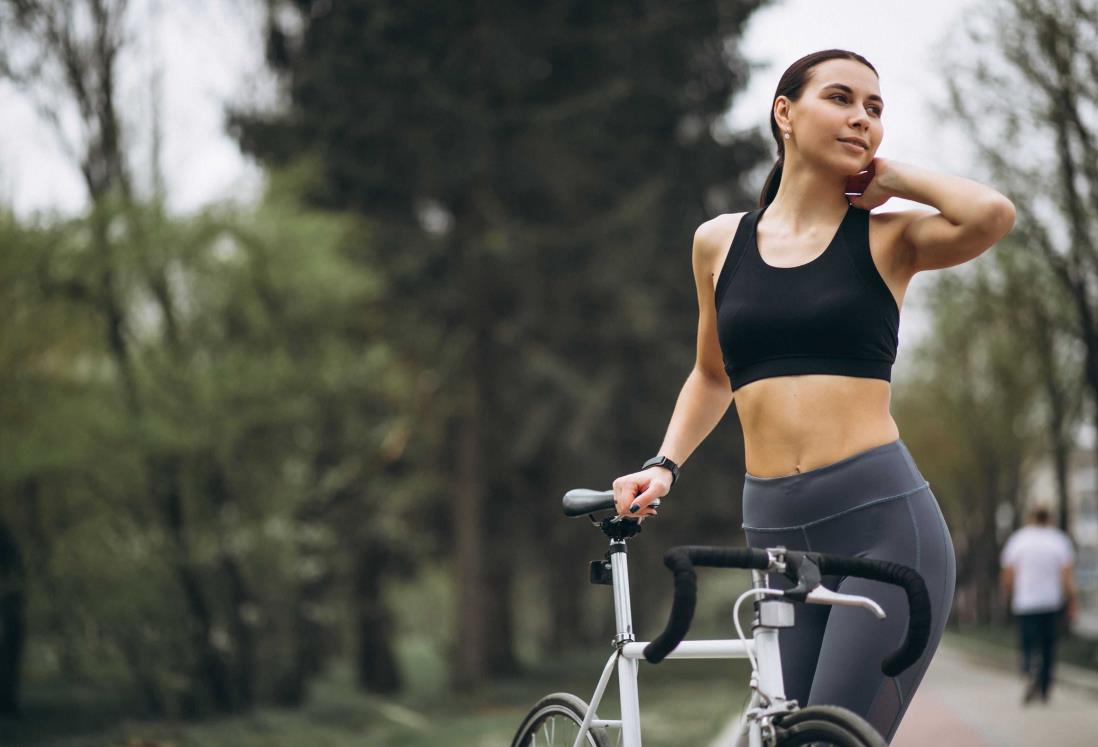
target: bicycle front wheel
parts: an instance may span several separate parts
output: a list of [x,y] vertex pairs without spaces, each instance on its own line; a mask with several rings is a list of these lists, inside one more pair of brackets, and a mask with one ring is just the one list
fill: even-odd
[[[549,747],[572,747],[588,710],[588,704],[577,696],[564,692],[551,694],[541,699],[530,711],[524,719],[512,742],[512,747],[529,747],[545,745]],[[586,744],[590,747],[610,747],[610,741],[604,728],[590,728],[586,736]]]
[[776,744],[780,747],[796,747],[800,745],[833,745],[837,747],[887,747],[887,743],[871,724],[854,712],[838,706],[816,705],[799,709],[781,717],[776,723],[778,735]]

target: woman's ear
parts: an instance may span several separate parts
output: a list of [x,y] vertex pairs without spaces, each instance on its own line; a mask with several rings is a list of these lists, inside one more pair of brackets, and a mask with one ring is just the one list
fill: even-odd
[[783,95],[776,98],[773,110],[775,121],[779,128],[784,131],[790,129],[791,125],[790,114],[790,100]]

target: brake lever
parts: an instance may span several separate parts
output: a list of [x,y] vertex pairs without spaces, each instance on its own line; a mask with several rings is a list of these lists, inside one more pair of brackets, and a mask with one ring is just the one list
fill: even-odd
[[867,597],[834,592],[821,584],[806,594],[805,602],[819,604],[839,605],[843,606],[862,607],[871,611],[880,619],[887,617],[884,611],[874,600]]

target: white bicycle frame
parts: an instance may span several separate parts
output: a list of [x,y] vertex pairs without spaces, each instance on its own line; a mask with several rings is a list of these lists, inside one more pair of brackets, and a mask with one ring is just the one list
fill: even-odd
[[[796,701],[786,701],[778,640],[779,628],[793,626],[793,603],[779,599],[760,601],[752,625],[752,637],[747,639],[685,640],[667,655],[666,659],[749,659],[752,665],[750,701],[737,722],[735,747],[763,747],[764,729],[770,729],[768,716],[797,708]],[[623,747],[641,747],[639,699],[637,682],[638,664],[648,643],[634,641],[626,550],[624,540],[611,540],[610,555],[617,632],[613,641],[614,649],[605,666],[595,690],[573,747],[582,747],[591,727],[610,727],[619,729],[619,743]],[[837,594],[820,585],[808,595],[808,600],[815,603],[866,606],[882,619],[885,613],[874,601],[863,597]],[[621,704],[621,718],[615,721],[593,718],[616,666]],[[767,571],[752,570],[752,589],[744,593],[741,598],[751,595],[757,600],[778,592],[769,588]]]

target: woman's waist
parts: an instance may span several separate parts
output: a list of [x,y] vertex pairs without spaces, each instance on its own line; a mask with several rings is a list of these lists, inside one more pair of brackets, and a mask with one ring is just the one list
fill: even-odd
[[734,391],[734,401],[747,443],[766,444],[773,454],[782,447],[803,452],[811,445],[831,444],[845,440],[856,445],[896,428],[890,413],[891,391],[890,382],[880,379],[824,374],[803,374],[762,379],[740,387]]
[[862,449],[821,466],[799,472],[767,478],[746,472],[743,491],[744,528],[774,528],[805,525],[873,504],[902,499],[928,489],[928,485],[903,441],[898,436],[892,440]]
[[837,413],[831,416],[824,414],[803,415],[797,421],[777,416],[768,421],[741,420],[745,446],[745,466],[748,474],[763,478],[772,478],[808,472],[873,447],[899,439],[899,430],[886,406],[882,412],[858,408]]

